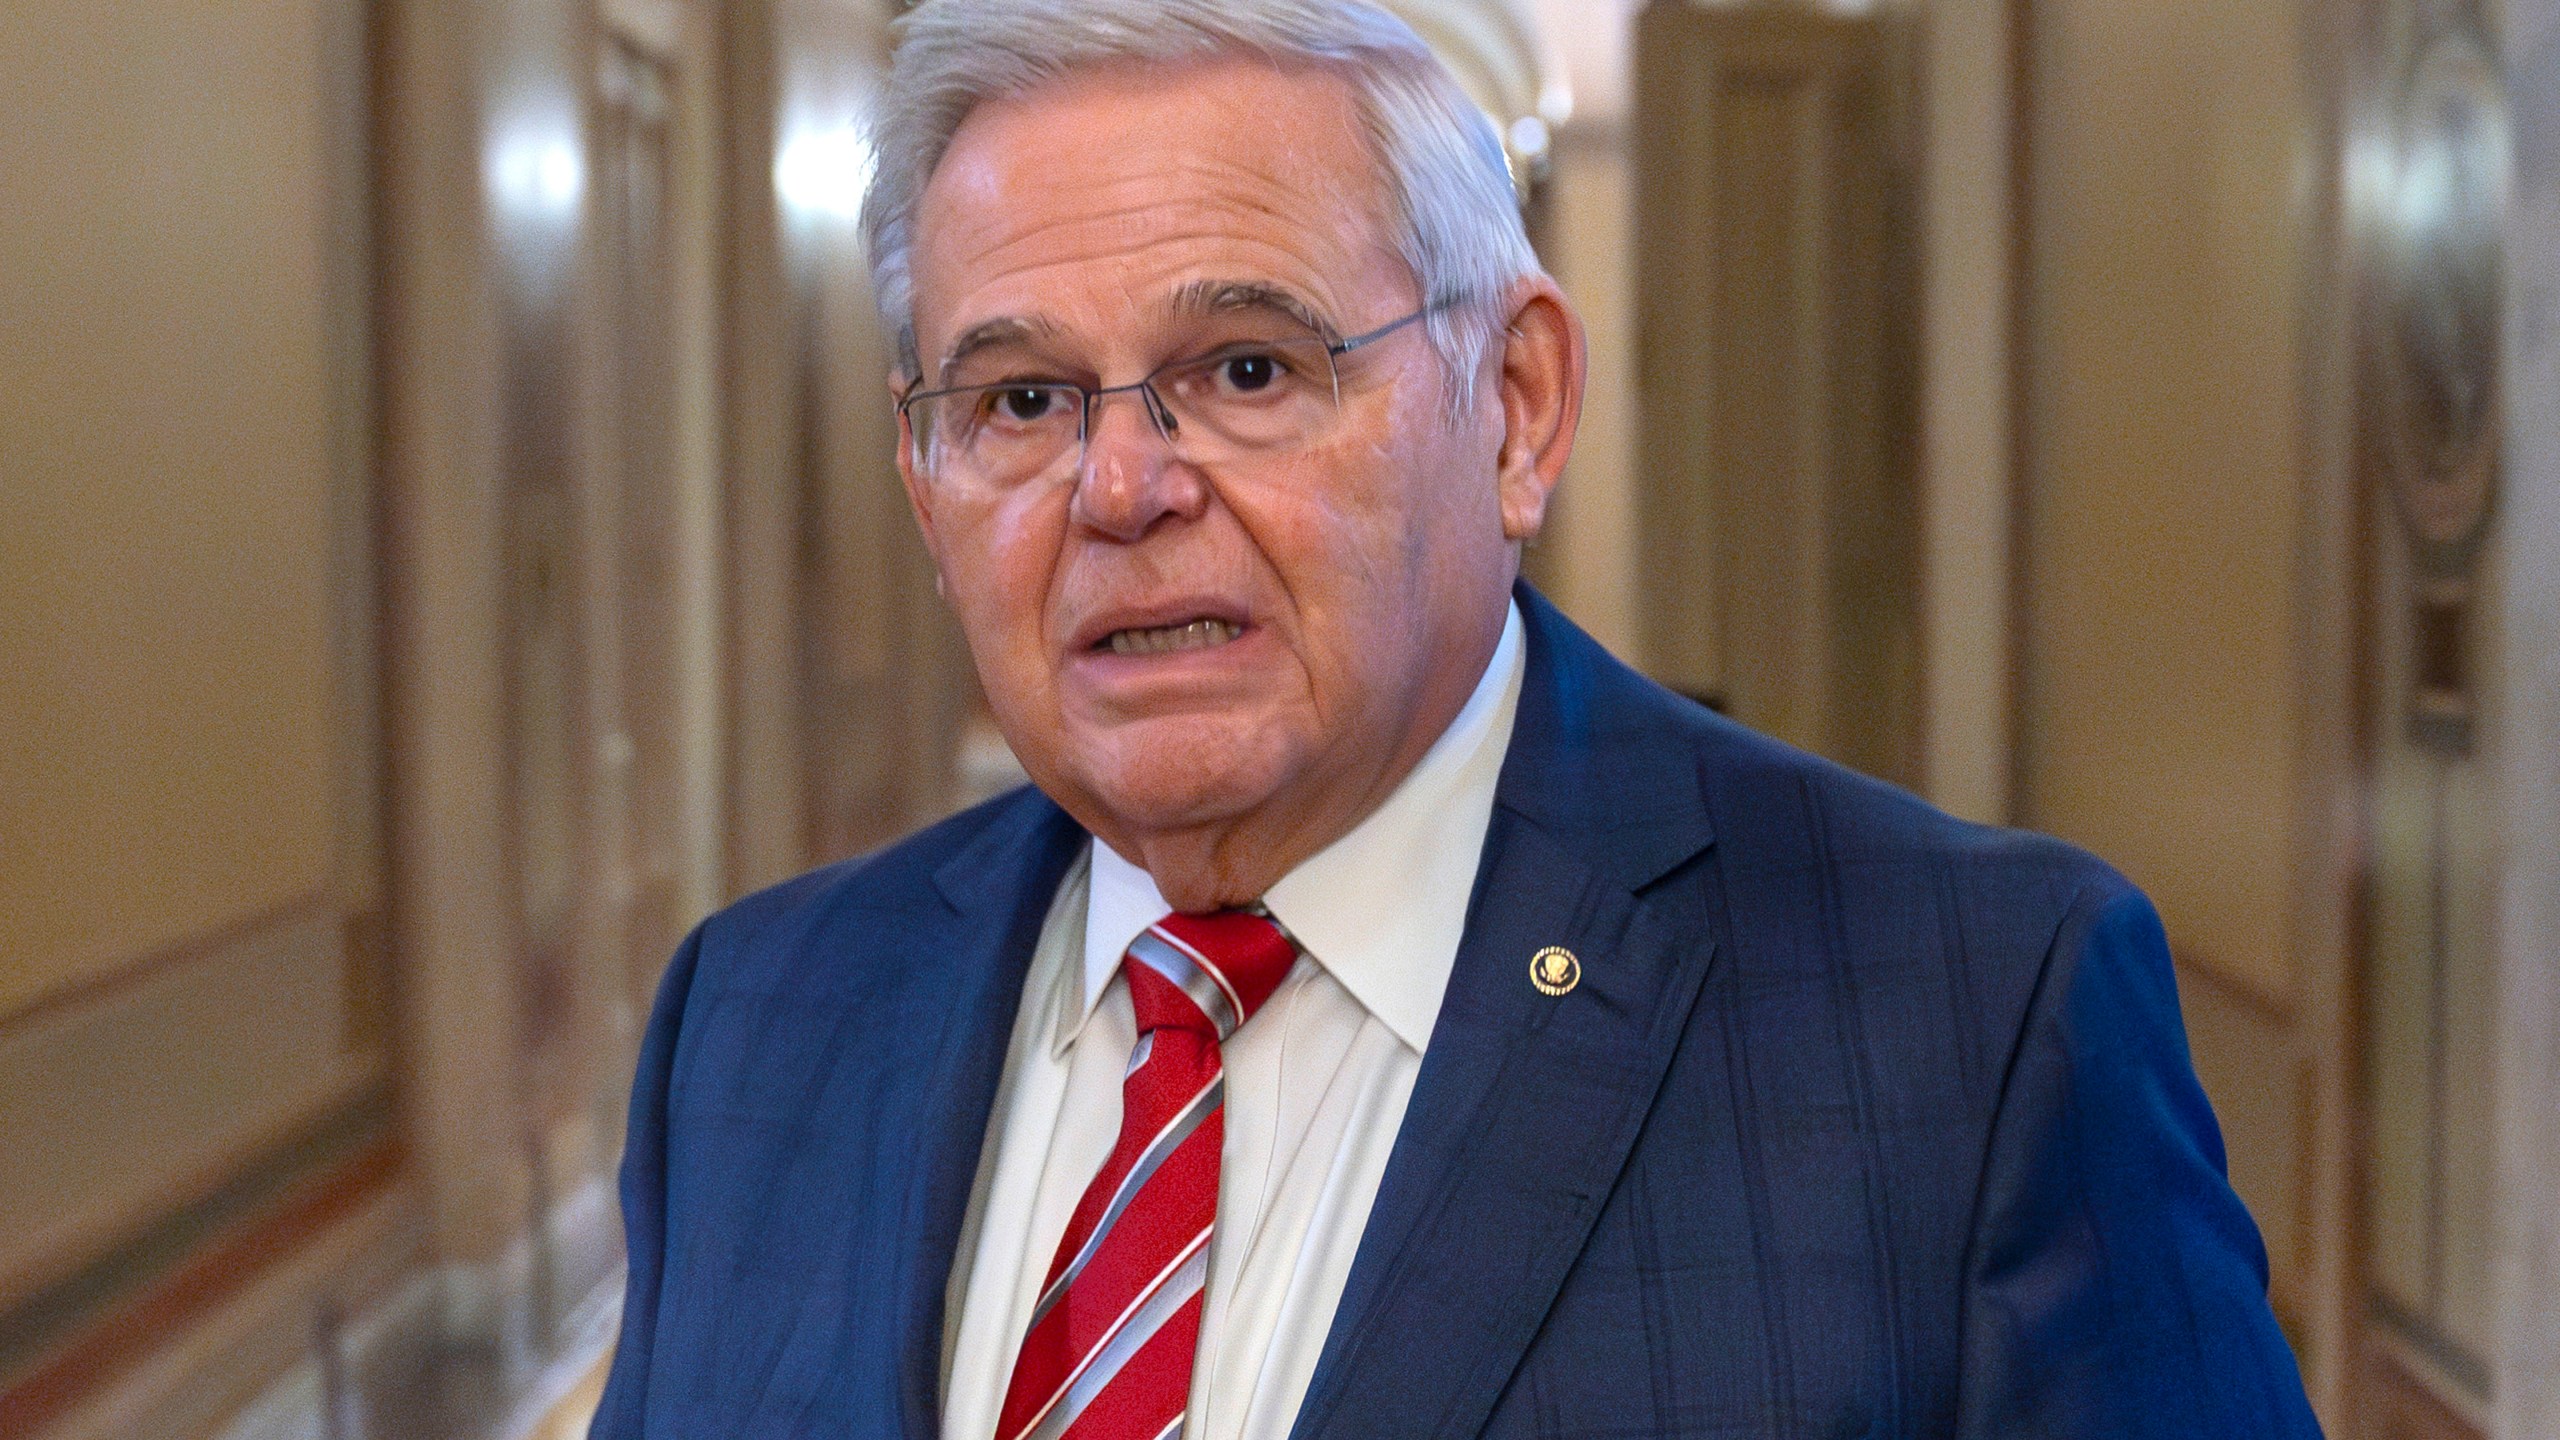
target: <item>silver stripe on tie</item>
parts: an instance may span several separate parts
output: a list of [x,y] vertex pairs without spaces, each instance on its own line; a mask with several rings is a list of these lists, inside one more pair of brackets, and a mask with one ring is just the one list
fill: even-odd
[[1159,1433],[1155,1440],[1170,1440],[1179,1434],[1187,1417],[1187,1406],[1185,1414],[1178,1414],[1168,1424],[1164,1430]]
[[1212,1024],[1221,1042],[1230,1037],[1240,1022],[1240,1007],[1223,978],[1167,933],[1153,927],[1136,938],[1127,951],[1128,957],[1144,964],[1184,992]]
[[1214,1227],[1205,1227],[1176,1265],[1155,1282],[1079,1369],[1020,1440],[1058,1440],[1121,1370],[1205,1285],[1209,1237]]
[[1042,1292],[1024,1332],[1027,1336],[1063,1296],[1100,1247],[1143,1186],[1159,1167],[1222,1104],[1223,1078],[1211,1079],[1151,1140],[1118,1187],[1090,1235],[1058,1278]]
[[1236,1024],[1240,1026],[1244,1018],[1241,997],[1219,965],[1172,930],[1165,928],[1160,924],[1151,928],[1155,934],[1199,966],[1217,986],[1237,1015]]

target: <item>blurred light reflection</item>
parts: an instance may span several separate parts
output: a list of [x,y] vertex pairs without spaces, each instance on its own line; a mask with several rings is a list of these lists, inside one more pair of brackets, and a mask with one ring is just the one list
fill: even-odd
[[803,129],[786,137],[778,152],[774,172],[777,194],[787,212],[798,219],[850,221],[857,217],[873,175],[875,161],[871,143],[856,124],[840,123]]

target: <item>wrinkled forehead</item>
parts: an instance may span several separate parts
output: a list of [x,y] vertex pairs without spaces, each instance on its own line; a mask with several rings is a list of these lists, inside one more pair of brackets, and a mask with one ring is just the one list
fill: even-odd
[[913,255],[917,340],[930,369],[955,336],[1000,320],[1095,338],[1127,334],[1175,318],[1207,283],[1263,285],[1295,298],[1323,323],[1337,326],[1381,286],[1409,290],[1411,281],[1386,232],[1386,187],[1353,84],[1330,69],[1224,56],[1179,66],[1100,66],[979,106],[961,125],[919,200]]

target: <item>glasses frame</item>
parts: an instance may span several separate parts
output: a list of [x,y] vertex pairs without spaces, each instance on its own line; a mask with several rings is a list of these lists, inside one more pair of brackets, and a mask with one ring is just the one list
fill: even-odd
[[[1119,386],[1097,387],[1064,381],[997,382],[923,390],[912,387],[896,401],[896,412],[914,447],[918,468],[930,475],[931,467],[925,464],[921,437],[917,437],[911,411],[917,403],[958,395],[1013,388],[1036,388],[1075,392],[1081,402],[1076,446],[1079,470],[1089,438],[1096,405],[1109,396],[1131,393],[1139,395],[1153,424],[1168,444],[1178,445],[1179,424],[1156,387],[1156,381],[1169,370],[1198,363],[1207,356],[1169,360],[1136,382]],[[1340,340],[1325,340],[1321,332],[1312,337],[1323,341],[1328,363],[1379,342],[1455,305],[1455,300],[1444,297],[1370,331]],[[1340,377],[1337,370],[1331,377],[1337,407],[1340,399]]]

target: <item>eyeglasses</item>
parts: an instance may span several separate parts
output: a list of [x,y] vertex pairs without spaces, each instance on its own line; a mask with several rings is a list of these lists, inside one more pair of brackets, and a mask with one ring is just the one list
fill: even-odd
[[907,393],[897,404],[913,438],[917,469],[937,485],[970,490],[1006,491],[1081,468],[1096,406],[1110,396],[1134,393],[1178,459],[1205,466],[1302,447],[1317,440],[1339,418],[1339,358],[1381,341],[1447,306],[1442,300],[1362,335],[1334,342],[1257,313],[1230,321],[1230,334],[1203,353],[1169,362],[1134,384],[1097,388],[1066,382],[1012,379]]

